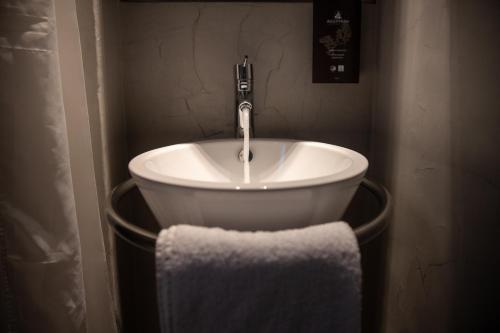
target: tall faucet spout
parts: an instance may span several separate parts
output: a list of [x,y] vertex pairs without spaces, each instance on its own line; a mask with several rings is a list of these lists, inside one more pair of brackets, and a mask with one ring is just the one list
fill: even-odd
[[245,55],[243,62],[240,64],[235,65],[236,100],[235,125],[235,137],[239,138],[243,137],[243,111],[246,110],[250,113],[250,135],[254,137],[253,114],[253,69],[252,64],[248,63],[248,57]]

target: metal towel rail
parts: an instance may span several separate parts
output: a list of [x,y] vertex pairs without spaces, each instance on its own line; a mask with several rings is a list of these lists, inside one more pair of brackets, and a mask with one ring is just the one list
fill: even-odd
[[[132,178],[115,187],[108,199],[106,210],[108,221],[116,234],[125,241],[139,248],[149,252],[154,252],[157,234],[137,226],[129,222],[119,214],[118,205],[123,196],[136,187],[136,185]],[[381,208],[380,212],[371,220],[355,228],[354,231],[360,245],[366,244],[383,232],[389,222],[388,217],[392,203],[391,197],[387,190],[382,186],[372,181],[364,178],[360,186],[372,193],[377,200]]]

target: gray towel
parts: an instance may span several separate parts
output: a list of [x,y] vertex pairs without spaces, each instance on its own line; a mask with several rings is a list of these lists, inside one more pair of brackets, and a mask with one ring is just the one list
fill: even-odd
[[161,327],[163,333],[224,333],[241,332],[262,333],[321,332],[352,333],[360,332],[360,295],[361,279],[360,256],[356,239],[351,228],[345,222],[335,222],[301,229],[272,232],[242,232],[194,226],[180,225],[161,231],[156,246],[156,260],[158,295]]

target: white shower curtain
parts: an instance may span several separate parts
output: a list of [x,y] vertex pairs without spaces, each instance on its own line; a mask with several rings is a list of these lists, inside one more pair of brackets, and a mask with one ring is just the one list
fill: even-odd
[[0,332],[41,332],[45,333],[106,332],[116,331],[104,250],[101,220],[92,155],[91,132],[89,123],[75,0],[0,0]]

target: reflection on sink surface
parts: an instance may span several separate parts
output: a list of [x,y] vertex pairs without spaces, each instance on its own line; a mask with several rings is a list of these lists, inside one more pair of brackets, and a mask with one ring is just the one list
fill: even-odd
[[220,140],[174,145],[152,150],[136,157],[129,163],[129,168],[141,192],[161,225],[167,227],[173,224],[195,224],[241,230],[272,230],[300,227],[337,220],[341,217],[366,171],[369,162],[362,155],[346,148],[315,142],[255,139],[250,142],[253,158],[245,172],[244,164],[237,158],[242,146],[242,140]]

